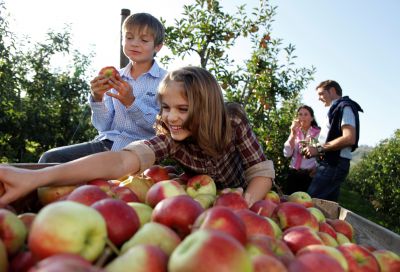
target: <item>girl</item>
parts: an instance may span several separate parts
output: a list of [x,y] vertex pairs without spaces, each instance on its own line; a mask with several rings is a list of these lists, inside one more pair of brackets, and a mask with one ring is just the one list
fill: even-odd
[[219,188],[232,187],[245,187],[245,198],[250,205],[257,200],[262,199],[272,186],[272,179],[275,175],[272,161],[267,160],[257,139],[249,124],[244,112],[237,104],[225,104],[222,92],[215,78],[207,71],[198,67],[185,67],[168,74],[160,84],[158,98],[161,108],[156,123],[157,136],[149,139],[131,143],[122,150],[117,152],[112,151],[91,155],[74,161],[38,170],[17,169],[0,165],[0,179],[3,183],[6,191],[4,195],[0,198],[0,202],[4,205],[21,197],[40,186],[55,185],[80,184],[97,178],[116,179],[127,174],[137,174],[168,157],[174,159],[185,167],[198,174],[208,174],[213,178]]
[[296,118],[292,123],[290,130],[290,134],[286,142],[285,141],[283,152],[285,157],[291,157],[290,168],[287,181],[285,193],[290,194],[297,191],[302,191],[306,192],[310,184],[316,168],[316,158],[307,158],[302,152],[304,145],[312,144],[317,141],[320,130],[314,116],[314,112],[311,107],[304,105],[298,108]]

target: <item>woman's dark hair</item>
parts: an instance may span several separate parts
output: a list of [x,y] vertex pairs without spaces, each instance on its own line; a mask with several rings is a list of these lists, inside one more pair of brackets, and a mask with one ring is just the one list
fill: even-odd
[[309,106],[305,105],[303,105],[298,108],[297,113],[302,109],[304,109],[308,111],[313,119],[311,122],[311,126],[314,127],[319,128],[319,127],[316,121],[316,118],[315,118],[313,109]]

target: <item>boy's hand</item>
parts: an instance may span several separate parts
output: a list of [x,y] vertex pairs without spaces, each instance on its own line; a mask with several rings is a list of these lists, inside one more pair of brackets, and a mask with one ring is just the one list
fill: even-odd
[[112,87],[109,82],[110,79],[115,78],[120,75],[118,71],[115,67],[111,66],[107,66],[107,67],[102,68],[99,72],[98,76],[96,77],[90,82],[91,86],[91,94],[95,102],[101,102],[105,93],[111,89]]
[[107,92],[107,96],[108,95],[117,99],[126,107],[130,107],[133,103],[135,99],[132,88],[129,84],[129,83],[125,81],[121,78],[119,74],[114,78],[112,76],[109,80],[109,82],[110,86],[115,89],[118,93]]

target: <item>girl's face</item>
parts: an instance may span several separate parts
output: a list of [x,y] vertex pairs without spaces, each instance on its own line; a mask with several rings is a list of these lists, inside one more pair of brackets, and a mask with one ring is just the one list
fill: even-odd
[[302,108],[298,111],[297,115],[297,119],[298,119],[300,123],[303,128],[308,128],[310,126],[313,119],[310,113],[307,109],[303,108]]
[[168,128],[170,132],[172,138],[177,141],[181,141],[185,139],[191,135],[191,132],[183,127],[184,122],[187,120],[189,113],[188,114],[189,104],[182,83],[174,81],[170,81],[166,87],[163,92],[161,100],[162,114],[161,113],[162,120]]

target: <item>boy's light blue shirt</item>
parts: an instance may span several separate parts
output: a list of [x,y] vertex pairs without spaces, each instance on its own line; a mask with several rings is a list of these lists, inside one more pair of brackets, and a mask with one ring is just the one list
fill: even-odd
[[[149,138],[155,135],[153,126],[155,122],[156,116],[159,111],[159,106],[156,98],[159,84],[168,71],[162,69],[155,60],[150,70],[140,76],[136,80],[131,77],[130,72],[133,63],[130,63],[125,67],[119,70],[121,77],[131,85],[135,96],[135,101],[131,106],[127,108],[118,100],[105,94],[102,102],[94,102],[92,96],[89,94],[89,101],[92,112],[92,123],[99,133],[94,140],[103,140],[108,139],[114,142],[112,148],[115,151],[120,150],[128,144],[134,141]],[[111,92],[116,92],[113,88]]]

